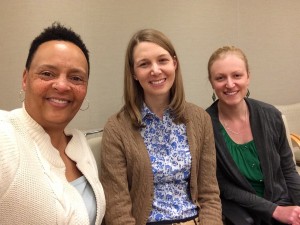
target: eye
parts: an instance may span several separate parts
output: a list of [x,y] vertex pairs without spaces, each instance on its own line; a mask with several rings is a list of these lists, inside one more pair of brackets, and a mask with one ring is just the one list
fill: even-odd
[[139,62],[137,66],[142,68],[146,68],[148,65],[148,63],[146,62],[140,62],[140,64]]
[[159,62],[162,64],[167,64],[170,60],[167,58],[162,58],[158,60],[160,61]]
[[235,79],[239,79],[242,78],[243,74],[239,73],[236,73],[233,75]]
[[86,80],[83,76],[77,75],[73,75],[69,77],[69,79],[72,83],[78,85],[83,84],[87,81]]
[[38,74],[41,78],[41,79],[45,80],[49,80],[54,78],[55,76],[55,74],[53,72],[49,71],[42,71],[39,73]]
[[222,76],[216,76],[215,79],[216,81],[220,81],[224,80],[224,77]]

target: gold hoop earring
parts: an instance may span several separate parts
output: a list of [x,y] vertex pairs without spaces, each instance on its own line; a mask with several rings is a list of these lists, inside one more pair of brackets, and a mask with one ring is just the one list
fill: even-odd
[[81,111],[86,111],[89,107],[89,101],[86,99],[84,99],[83,104],[85,101],[85,107],[84,108],[80,108]]
[[23,89],[22,88],[19,92],[19,98],[20,102],[23,102],[25,99],[25,93]]

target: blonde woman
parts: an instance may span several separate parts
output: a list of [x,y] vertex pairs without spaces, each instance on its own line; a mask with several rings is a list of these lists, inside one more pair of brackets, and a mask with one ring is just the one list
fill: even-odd
[[208,69],[209,79],[215,94],[219,98],[206,110],[211,116],[213,123],[217,155],[217,174],[221,195],[223,213],[227,219],[228,224],[242,225],[253,224],[300,224],[300,178],[295,168],[290,147],[287,140],[281,114],[276,108],[268,104],[248,98],[249,94],[250,73],[247,58],[241,49],[231,46],[226,46],[216,50],[211,56],[208,63]]

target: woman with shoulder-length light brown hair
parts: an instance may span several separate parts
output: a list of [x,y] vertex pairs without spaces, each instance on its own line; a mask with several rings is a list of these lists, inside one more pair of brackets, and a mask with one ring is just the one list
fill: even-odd
[[134,35],[129,43],[126,54],[125,64],[124,89],[124,96],[125,104],[124,108],[130,116],[133,123],[140,127],[141,123],[141,116],[140,109],[144,101],[144,92],[142,87],[139,82],[136,81],[133,76],[134,72],[133,52],[136,45],[141,42],[149,42],[154,43],[160,46],[169,52],[169,53],[177,63],[177,67],[175,71],[175,78],[174,83],[170,90],[170,101],[169,106],[172,110],[175,117],[175,122],[183,122],[183,113],[185,104],[185,98],[182,77],[179,62],[176,58],[176,53],[169,39],[156,30],[143,30],[143,32],[137,33]]
[[196,225],[200,224],[221,225],[221,208],[219,196],[219,191],[216,178],[215,151],[212,126],[209,116],[203,109],[185,101],[182,77],[180,70],[178,57],[169,39],[161,32],[151,29],[144,29],[134,34],[128,45],[125,62],[124,93],[125,104],[120,111],[109,119],[104,129],[101,153],[101,178],[105,192],[107,204],[105,223],[111,225],[140,225],[173,224]]

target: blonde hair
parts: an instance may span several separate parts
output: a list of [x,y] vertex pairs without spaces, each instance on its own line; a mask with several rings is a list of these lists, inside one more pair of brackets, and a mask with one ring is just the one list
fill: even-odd
[[234,54],[244,61],[247,73],[249,74],[250,73],[249,68],[248,61],[246,56],[242,50],[234,46],[224,46],[220,48],[219,48],[211,55],[209,59],[207,68],[208,70],[208,78],[210,81],[211,77],[211,68],[214,62],[219,59],[229,54]]
[[124,101],[125,103],[121,111],[125,111],[129,116],[133,125],[137,127],[142,127],[141,109],[144,101],[144,92],[139,82],[134,79],[134,60],[133,55],[135,47],[141,42],[149,42],[154,43],[165,49],[170,54],[173,59],[177,61],[177,67],[175,73],[175,79],[170,91],[170,102],[169,106],[175,123],[184,122],[183,114],[184,108],[185,97],[183,85],[182,76],[180,68],[179,61],[174,48],[171,42],[164,34],[159,31],[152,29],[144,29],[135,33],[130,40],[127,49],[125,58],[124,79]]

